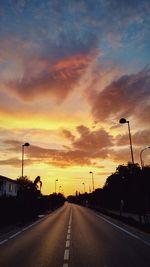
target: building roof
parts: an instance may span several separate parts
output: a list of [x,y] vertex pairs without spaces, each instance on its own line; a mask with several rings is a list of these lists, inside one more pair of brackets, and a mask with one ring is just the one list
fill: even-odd
[[18,184],[16,183],[18,182],[10,178],[0,175],[0,181],[8,181],[14,183]]

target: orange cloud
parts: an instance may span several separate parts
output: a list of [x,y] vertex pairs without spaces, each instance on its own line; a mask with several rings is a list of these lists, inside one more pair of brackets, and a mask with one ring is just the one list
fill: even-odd
[[91,60],[91,56],[87,54],[88,55],[84,54],[80,54],[78,55],[69,57],[69,58],[64,59],[60,60],[56,63],[54,64],[53,68],[54,70],[67,69],[80,69],[82,67],[86,67],[89,63],[90,65]]
[[74,141],[75,137],[71,132],[71,131],[64,129],[63,129],[61,133],[63,137],[66,137],[64,138],[71,140],[69,141]]
[[[63,133],[68,140],[71,141],[70,147],[68,146],[64,146],[65,149],[49,149],[38,146],[32,145],[31,144],[30,148],[25,151],[27,155],[30,160],[30,164],[39,162],[40,163],[42,162],[46,164],[50,164],[54,166],[62,167],[75,166],[85,166],[92,165],[96,166],[97,164],[95,160],[108,158],[111,145],[113,147],[113,137],[107,133],[104,129],[100,129],[92,131],[88,128],[83,125],[77,127],[78,138],[74,135],[68,130],[63,130]],[[20,141],[10,140],[5,140],[5,144],[9,146],[6,151],[20,152],[22,143]],[[13,163],[10,159],[9,163],[13,165]]]
[[19,77],[17,76],[12,78],[4,81],[3,82],[9,93],[16,96],[25,101],[30,101],[35,99],[44,98],[49,95],[53,96],[57,101],[62,102],[65,100],[68,95],[72,92],[75,85],[82,74],[84,70],[91,61],[90,56],[86,55],[76,55],[76,56],[57,61],[57,63],[52,62],[49,60],[45,60],[41,58],[36,58],[26,59],[22,64],[22,72]]
[[[0,160],[0,165],[7,165],[12,166],[17,168],[21,168],[21,160],[20,160],[17,158],[11,158],[4,160]],[[33,160],[29,159],[25,159],[24,161],[26,165],[30,165],[33,164]]]

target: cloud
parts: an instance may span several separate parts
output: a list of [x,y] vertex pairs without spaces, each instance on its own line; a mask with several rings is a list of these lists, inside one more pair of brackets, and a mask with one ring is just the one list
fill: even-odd
[[147,116],[141,112],[144,108],[149,108],[150,90],[149,92],[150,76],[150,68],[146,68],[136,74],[127,75],[121,76],[118,80],[114,81],[104,88],[103,91],[99,92],[92,90],[90,92],[90,97],[92,108],[92,113],[94,118],[99,121],[104,121],[108,119],[114,119],[118,120],[121,117],[127,117],[134,116],[138,120],[142,121],[143,119],[147,119]]
[[[110,159],[111,159],[115,162],[119,162],[117,163],[122,164],[129,162],[132,162],[131,157],[130,147],[126,148],[118,149],[114,150],[114,148],[110,153]],[[134,151],[134,158],[135,162],[139,162],[140,160],[139,161],[139,156],[140,150],[135,148],[134,147],[133,153]]]
[[98,175],[106,175],[106,176],[110,175],[111,172],[105,171],[107,172],[101,172],[95,173]]
[[71,132],[71,131],[64,129],[63,129],[61,133],[62,133],[62,137],[63,136],[67,139],[71,141],[74,141],[75,137]]
[[[72,134],[72,132],[68,130],[64,129],[63,134],[71,143],[69,147],[64,145],[65,149],[63,150],[49,149],[45,149],[33,146],[31,147],[30,152],[28,152],[31,158],[37,158],[35,157],[44,158],[50,158],[50,162],[54,165],[61,166],[79,165],[81,166],[86,165],[90,165],[95,164],[93,160],[101,158],[103,159],[108,157],[110,147],[113,146],[113,137],[107,133],[104,129],[100,129],[93,131],[83,125],[81,125],[76,128],[77,132],[77,135]],[[79,135],[78,137],[76,136]]]
[[[7,93],[17,97],[22,100],[31,102],[33,99],[47,98],[47,96],[52,96],[56,101],[63,102],[73,90],[77,82],[83,73],[85,69],[90,63],[92,59],[90,54],[77,54],[73,56],[60,59],[54,62],[50,59],[46,59],[32,56],[29,59],[29,54],[26,59],[26,52],[25,55],[20,55],[22,58],[21,62],[19,62],[13,66],[12,62],[13,63],[17,57],[17,55],[10,58],[10,55],[7,55],[9,59],[11,59],[11,63],[8,62],[7,69],[3,68],[3,72],[1,78],[1,84],[5,89],[5,93]],[[27,55],[29,52],[27,50]],[[16,70],[19,69],[19,71]]]
[[[148,129],[147,129],[140,131],[136,132],[133,134],[132,135],[132,141],[134,146],[150,146],[150,130]],[[124,134],[126,135],[120,135],[116,136],[116,145],[120,146],[124,145],[128,145],[129,143],[129,138],[128,134]]]
[[4,143],[5,144],[9,146],[5,149],[8,151],[11,151],[20,152],[22,148],[23,143],[20,141],[8,139],[7,139],[3,141]]
[[113,18],[112,22],[114,26],[115,24],[117,28],[116,22],[117,23],[118,21],[118,28],[123,27],[135,24],[145,24],[146,27],[146,25],[148,17],[148,11],[150,7],[149,1],[145,0],[142,1],[138,0],[127,1],[125,0],[120,1],[116,0],[110,1],[112,0],[109,0],[105,2],[105,5],[108,12],[112,14],[111,20],[113,16]]
[[[113,137],[107,133],[104,129],[100,129],[92,131],[87,127],[81,125],[76,128],[76,135],[72,134],[73,133],[65,128],[61,133],[71,142],[69,146],[63,146],[62,145],[63,149],[49,149],[38,146],[32,144],[28,150],[27,148],[25,152],[27,157],[30,161],[29,164],[33,163],[41,162],[55,166],[61,167],[76,166],[96,166],[99,168],[103,167],[95,162],[99,159],[104,159],[108,157],[111,146],[113,146]],[[22,142],[14,140],[5,140],[4,143],[8,145],[7,151],[14,151],[20,153]],[[10,159],[7,163],[14,164],[14,162]]]
[[88,151],[89,153],[93,153],[93,155],[97,155],[98,157],[98,154],[102,153],[104,156],[103,152],[104,154],[105,149],[111,147],[113,144],[113,137],[109,134],[103,129],[99,129],[94,131],[92,131],[87,127],[83,125],[81,125],[77,127],[77,131],[79,132],[80,136],[81,137],[77,138],[76,139],[72,144],[73,147],[77,149],[81,149],[84,151]]
[[[0,165],[7,165],[12,166],[17,168],[21,168],[21,160],[20,160],[17,158],[11,158],[4,160],[0,160]],[[30,165],[33,164],[33,161],[29,159],[25,159],[24,161],[26,165]]]

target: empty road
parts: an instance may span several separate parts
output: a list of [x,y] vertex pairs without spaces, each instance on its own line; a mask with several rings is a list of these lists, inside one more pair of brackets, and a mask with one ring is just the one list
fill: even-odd
[[41,219],[41,220],[30,226],[19,230],[15,233],[11,234],[0,239],[0,267],[150,267],[150,238],[145,236],[126,226],[123,226],[115,221],[83,207],[72,204],[66,204],[54,212]]

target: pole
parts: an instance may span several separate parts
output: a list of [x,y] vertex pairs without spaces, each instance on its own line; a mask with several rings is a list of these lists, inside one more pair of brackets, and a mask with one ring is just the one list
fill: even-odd
[[132,164],[134,164],[134,160],[133,151],[132,145],[131,134],[129,121],[127,121],[128,125],[129,136],[130,144],[131,156],[132,160]]
[[145,167],[144,166],[143,159],[142,160],[142,155],[143,151],[147,148],[145,148],[141,150],[140,155],[141,168]]
[[92,175],[92,181],[93,191],[94,193],[94,181],[93,172],[92,171],[90,172]]
[[22,176],[23,178],[23,173],[24,161],[24,145],[22,145]]
[[93,176],[94,176],[92,172],[92,178],[93,188],[93,193],[95,189],[94,188],[94,177]]
[[144,168],[144,162],[142,157],[142,153],[147,149],[150,148],[150,147],[145,147],[147,148],[142,149],[140,153],[140,158],[141,168]]
[[85,192],[85,183],[84,182],[82,183],[84,187],[84,194]]
[[56,183],[58,180],[57,178],[55,181],[55,194],[56,192]]

